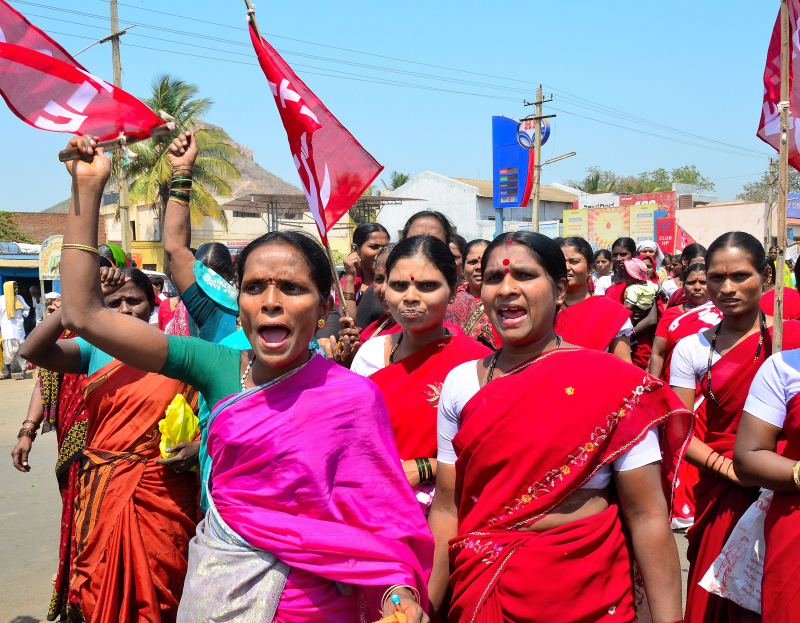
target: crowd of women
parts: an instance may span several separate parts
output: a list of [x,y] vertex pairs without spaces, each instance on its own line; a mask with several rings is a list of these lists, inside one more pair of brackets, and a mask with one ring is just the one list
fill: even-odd
[[[784,323],[784,354],[772,357],[773,266],[756,239],[740,231],[723,235],[706,249],[696,243],[667,259],[656,244],[623,238],[596,254],[583,238],[552,239],[530,232],[503,233],[491,241],[464,241],[441,213],[425,211],[411,217],[397,242],[376,222],[357,226],[337,297],[327,256],[318,242],[298,232],[271,232],[249,243],[234,265],[222,247],[192,249],[187,194],[198,149],[190,132],[170,146],[173,179],[164,225],[166,253],[180,302],[160,306],[172,318],[159,327],[149,322],[157,301],[150,283],[140,271],[102,263],[97,250],[98,212],[110,164],[89,136],[71,140],[85,158],[68,163],[73,195],[62,247],[62,303],[29,335],[19,354],[42,369],[12,459],[25,472],[38,428],[58,430],[59,457],[56,469],[63,501],[60,561],[48,619],[68,621],[337,621],[632,621],[645,610],[655,623],[744,621],[760,617],[697,585],[763,486],[776,492],[765,526],[767,551],[761,589],[763,621],[796,621],[800,584],[792,543],[800,521],[800,398],[800,322]],[[163,415],[177,399],[199,416],[198,437],[163,448]],[[675,530],[688,528],[691,569],[685,611]]]

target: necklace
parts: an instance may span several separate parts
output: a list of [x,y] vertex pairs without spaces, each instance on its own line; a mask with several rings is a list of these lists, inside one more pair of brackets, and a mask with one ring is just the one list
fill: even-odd
[[[501,353],[502,347],[494,355],[487,370],[484,380],[484,386],[493,380],[495,367]],[[527,362],[520,365],[514,368],[505,374],[498,377],[501,378],[521,371],[534,363],[543,356],[553,350],[543,352]],[[556,334],[556,349],[560,348],[562,343],[562,339],[560,335]]]
[[401,333],[396,344],[395,345],[392,349],[389,356],[389,362],[390,364],[394,363],[394,356],[401,343],[404,336],[404,335],[405,334]]
[[246,381],[248,375],[251,369],[251,367],[255,360],[256,356],[254,355],[249,361],[243,374],[242,373],[241,382],[242,391],[245,391]]
[[[718,405],[720,405],[720,403],[715,396],[712,389],[711,369],[716,339],[721,327],[721,322],[717,327],[712,336],[712,338],[709,352],[707,376],[707,381],[709,397]],[[753,360],[754,364],[758,359],[761,352],[765,334],[767,333],[766,318],[764,312],[760,312],[761,322],[760,331],[760,335],[756,354]]]

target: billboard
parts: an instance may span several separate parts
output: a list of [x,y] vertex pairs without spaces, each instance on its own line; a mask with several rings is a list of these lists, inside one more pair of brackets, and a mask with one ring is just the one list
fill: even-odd
[[647,204],[643,205],[630,207],[630,236],[636,243],[649,240],[654,240],[655,232],[655,214],[658,208],[657,204]]
[[577,236],[588,240],[588,210],[573,209],[573,210],[563,210],[563,236],[568,237]]
[[654,203],[658,205],[658,209],[667,211],[667,218],[675,218],[676,198],[677,193],[674,191],[661,192],[632,195],[626,195],[619,197],[619,206],[633,206]]
[[492,116],[493,167],[493,207],[497,209],[525,207],[528,203],[532,189],[533,171],[533,150],[526,149],[519,144],[517,135],[519,121],[508,117],[500,116]]
[[60,268],[61,250],[63,239],[63,235],[56,235],[48,238],[42,243],[39,255],[39,278],[42,280],[60,280]]
[[610,249],[614,240],[621,237],[628,237],[630,228],[629,208],[625,206],[606,208],[583,211],[588,213],[588,240],[595,251],[601,248]]

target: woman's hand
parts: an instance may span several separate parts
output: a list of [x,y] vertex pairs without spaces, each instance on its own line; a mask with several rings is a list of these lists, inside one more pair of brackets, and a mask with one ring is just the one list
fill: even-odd
[[359,256],[357,252],[353,252],[345,258],[344,263],[344,268],[346,275],[355,278],[357,272],[361,267],[361,261]]
[[416,489],[420,484],[420,479],[419,470],[417,467],[416,461],[412,459],[413,460],[406,460],[401,463],[406,477],[411,487]]
[[197,142],[193,132],[189,131],[181,134],[173,140],[168,150],[168,155],[173,171],[179,169],[192,169],[198,156],[198,151]]
[[344,317],[340,319],[340,324],[343,328],[340,331],[337,343],[332,338],[330,341],[330,358],[345,367],[349,368],[354,358],[360,347],[360,332],[355,326],[353,319],[348,317]]
[[[400,598],[400,607],[408,618],[409,623],[430,623],[430,619],[417,602],[415,598],[409,590],[405,588],[398,588],[391,594],[396,595]],[[391,600],[388,595],[386,601],[383,605],[382,613],[384,618],[391,617],[396,610],[395,604]]]
[[110,296],[124,286],[130,279],[123,274],[123,269],[117,268],[112,268],[102,267],[100,271],[101,286],[104,297]]
[[86,135],[72,138],[67,145],[67,149],[77,147],[83,155],[81,158],[66,162],[65,166],[75,182],[97,184],[103,189],[109,178],[111,169],[109,160],[104,155],[104,149],[96,147],[96,137]]
[[189,442],[180,442],[173,446],[165,449],[168,453],[177,452],[176,455],[170,458],[163,458],[155,461],[157,464],[168,467],[179,473],[190,471],[194,466],[198,464],[198,459],[200,447],[200,440]]
[[29,472],[31,469],[28,463],[28,459],[32,446],[32,440],[26,436],[22,436],[18,441],[11,454],[14,466],[18,471],[25,472]]

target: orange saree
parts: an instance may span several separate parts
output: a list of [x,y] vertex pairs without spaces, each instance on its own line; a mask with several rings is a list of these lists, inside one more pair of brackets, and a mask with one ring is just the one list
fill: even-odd
[[160,457],[158,424],[171,401],[181,392],[195,411],[197,399],[195,390],[178,381],[132,369],[118,361],[113,361],[86,379],[84,386],[84,399],[88,416],[88,426],[75,512],[76,554],[69,597],[79,602],[84,618],[90,623],[175,621],[187,566],[188,543],[194,533],[197,514],[197,475],[192,472],[181,474],[153,462]]

